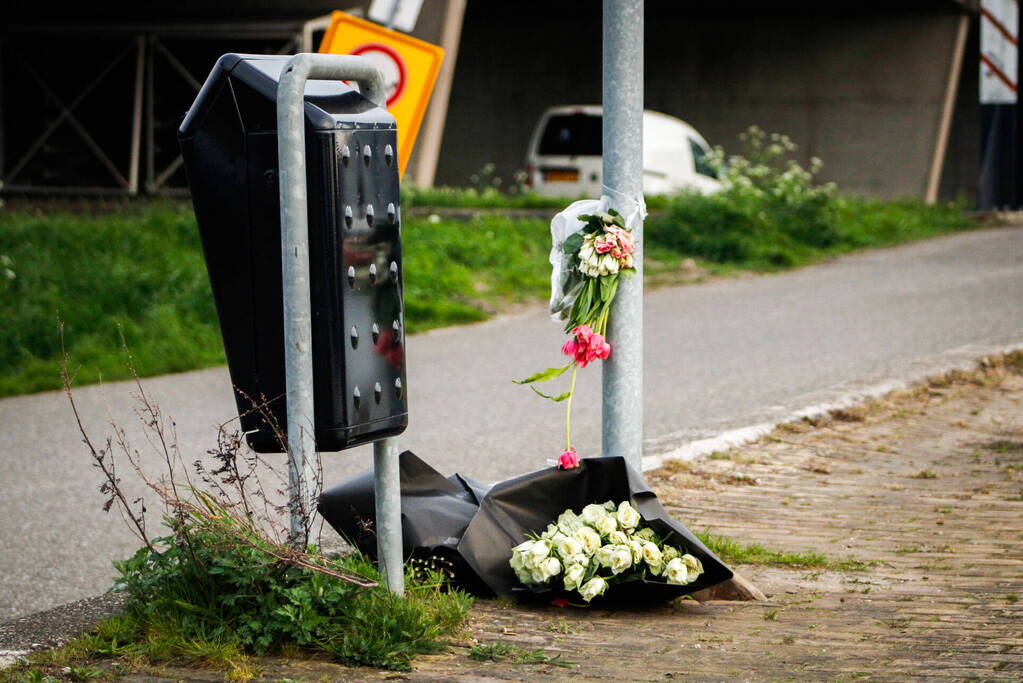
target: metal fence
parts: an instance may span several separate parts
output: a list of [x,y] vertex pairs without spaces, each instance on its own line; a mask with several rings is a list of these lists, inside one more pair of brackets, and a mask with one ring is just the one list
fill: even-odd
[[5,194],[122,196],[188,194],[175,132],[215,60],[223,53],[286,54],[313,49],[314,32],[324,25],[322,18],[303,23],[274,23],[102,26],[49,29],[8,27],[0,36],[0,192]]

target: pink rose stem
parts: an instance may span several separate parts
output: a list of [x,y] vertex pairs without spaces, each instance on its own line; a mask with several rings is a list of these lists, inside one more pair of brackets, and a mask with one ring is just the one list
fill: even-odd
[[566,450],[571,449],[570,425],[572,401],[574,396],[574,391],[578,366],[577,364],[573,364],[570,388],[566,406]]

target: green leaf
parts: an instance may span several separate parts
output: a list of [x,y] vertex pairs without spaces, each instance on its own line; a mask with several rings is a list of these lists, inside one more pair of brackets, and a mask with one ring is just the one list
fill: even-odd
[[613,300],[617,290],[619,278],[618,274],[605,277],[600,279],[601,295],[602,302],[609,303]]
[[593,295],[593,279],[587,279],[576,301],[570,321],[570,326],[566,329],[570,330],[585,320],[591,306]]
[[566,365],[566,366],[558,368],[549,368],[543,371],[534,374],[522,380],[511,380],[517,384],[528,384],[536,382],[546,381],[560,376],[572,366],[571,362]]
[[554,396],[546,394],[538,390],[534,387],[530,387],[535,393],[544,398],[556,402],[560,402],[565,400],[571,396],[571,392],[568,392]]
[[563,243],[563,252],[567,254],[574,254],[578,253],[584,241],[584,238],[582,234],[577,232],[569,236]]

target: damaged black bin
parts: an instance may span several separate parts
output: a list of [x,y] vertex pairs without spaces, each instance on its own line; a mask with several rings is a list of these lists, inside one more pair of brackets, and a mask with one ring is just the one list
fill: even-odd
[[[316,445],[319,451],[334,451],[401,433],[407,425],[398,168],[395,119],[346,83],[309,80],[305,93],[306,147]],[[280,73],[289,57],[227,54],[218,60],[181,126],[179,137],[242,427],[252,448],[262,453],[286,450],[280,438],[287,425],[285,390],[280,218],[276,122],[276,93]]]

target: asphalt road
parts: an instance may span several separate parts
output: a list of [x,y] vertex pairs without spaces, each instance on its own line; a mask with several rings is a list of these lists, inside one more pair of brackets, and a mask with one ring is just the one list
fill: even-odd
[[[768,421],[886,380],[910,378],[953,361],[1023,343],[1023,227],[965,233],[907,246],[852,255],[830,263],[783,274],[733,279],[649,292],[646,298],[645,423],[648,455],[669,451],[688,441],[727,429]],[[0,620],[104,592],[111,584],[111,559],[127,557],[137,546],[116,513],[102,513],[98,471],[90,465],[64,395],[54,392],[0,401]],[[410,426],[402,443],[446,473],[460,470],[482,480],[495,480],[544,466],[560,452],[563,425],[561,408],[508,381],[559,362],[560,329],[540,311],[414,336],[408,340]],[[215,444],[215,425],[234,416],[226,369],[213,369],[145,380],[146,389],[175,421],[179,446],[190,462]],[[78,389],[76,395],[87,428],[102,442],[114,423],[123,426],[143,452],[149,452],[133,412],[133,386],[122,383]],[[599,454],[599,368],[581,371],[573,423],[576,446],[582,455]],[[369,448],[324,455],[325,480],[329,485],[369,465]],[[159,459],[147,454],[147,465],[159,466]]]

